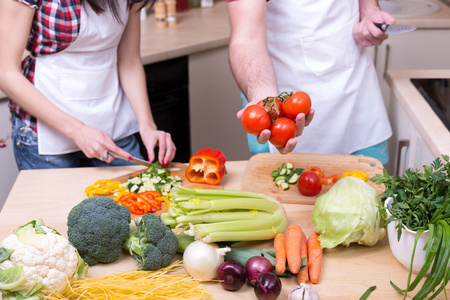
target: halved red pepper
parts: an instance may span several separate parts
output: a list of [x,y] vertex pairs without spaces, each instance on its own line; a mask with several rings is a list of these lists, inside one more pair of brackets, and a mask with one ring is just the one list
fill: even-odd
[[333,175],[326,177],[325,178],[324,174],[319,167],[313,166],[308,166],[307,169],[308,170],[314,171],[319,177],[323,185],[332,185],[338,181],[339,180],[339,176],[337,175]]
[[185,173],[187,180],[194,183],[204,183],[208,184],[215,185],[219,184],[225,174],[225,166],[226,158],[224,154],[219,150],[213,150],[210,148],[205,148],[200,150],[190,158],[188,167]]

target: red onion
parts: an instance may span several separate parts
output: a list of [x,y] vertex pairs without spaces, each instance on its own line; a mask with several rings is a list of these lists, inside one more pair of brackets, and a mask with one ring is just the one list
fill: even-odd
[[256,279],[254,287],[254,291],[256,296],[258,300],[273,300],[277,299],[281,292],[282,284],[280,280],[276,275],[271,272],[268,272],[261,275]]
[[247,279],[247,272],[244,266],[240,262],[234,261],[226,261],[219,267],[218,274],[218,278],[222,286],[227,290],[232,291],[236,291],[240,289],[245,283]]
[[249,259],[245,264],[245,268],[247,272],[247,277],[251,285],[254,286],[256,279],[262,274],[268,272],[272,272],[273,270],[273,266],[271,262],[266,258],[262,255],[260,256],[254,256]]

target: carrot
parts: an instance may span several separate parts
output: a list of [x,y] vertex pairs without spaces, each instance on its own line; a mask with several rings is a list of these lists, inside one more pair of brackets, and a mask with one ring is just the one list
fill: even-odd
[[317,283],[320,278],[322,262],[322,254],[323,254],[320,242],[318,239],[319,235],[316,233],[310,235],[307,243],[308,247],[308,256],[309,272],[309,276],[312,283]]
[[302,228],[298,225],[292,224],[287,227],[286,233],[286,256],[288,265],[291,273],[296,274],[299,272],[301,265],[300,247],[301,247]]
[[305,268],[299,270],[297,274],[297,280],[299,284],[304,283],[308,283],[309,281],[309,270],[308,261],[309,261],[308,257],[307,240],[305,235],[302,231],[302,235],[300,253],[301,261],[306,263],[305,264]]
[[275,268],[277,273],[281,274],[285,272],[286,270],[286,235],[282,233],[280,233],[275,236],[274,241],[274,245],[276,261],[276,266]]

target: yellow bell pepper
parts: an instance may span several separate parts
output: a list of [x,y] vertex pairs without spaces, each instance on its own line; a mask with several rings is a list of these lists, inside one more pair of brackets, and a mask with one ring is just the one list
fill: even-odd
[[364,181],[366,181],[369,177],[369,175],[359,170],[355,170],[357,171],[348,171],[343,173],[341,177],[341,178],[345,177],[350,176],[356,177]]
[[116,192],[118,192],[125,191],[126,187],[122,187],[120,186],[121,182],[119,181],[115,181],[107,179],[103,179],[105,180],[99,180],[92,185],[87,187],[84,192],[90,197],[95,196],[107,196]]

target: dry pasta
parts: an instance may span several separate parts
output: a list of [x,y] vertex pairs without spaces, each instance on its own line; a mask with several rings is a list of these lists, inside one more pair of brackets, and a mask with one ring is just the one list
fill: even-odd
[[142,299],[157,300],[162,299],[166,300],[177,299],[199,299],[203,300],[212,299],[211,294],[198,280],[194,279],[186,273],[178,272],[183,266],[182,261],[176,261],[169,266],[156,271],[142,271],[138,269],[100,277],[92,278],[85,278],[75,281],[68,285],[64,291],[59,294],[52,294],[44,298],[49,300],[68,299],[90,300],[94,299],[103,300],[119,300],[123,299],[132,300]]

